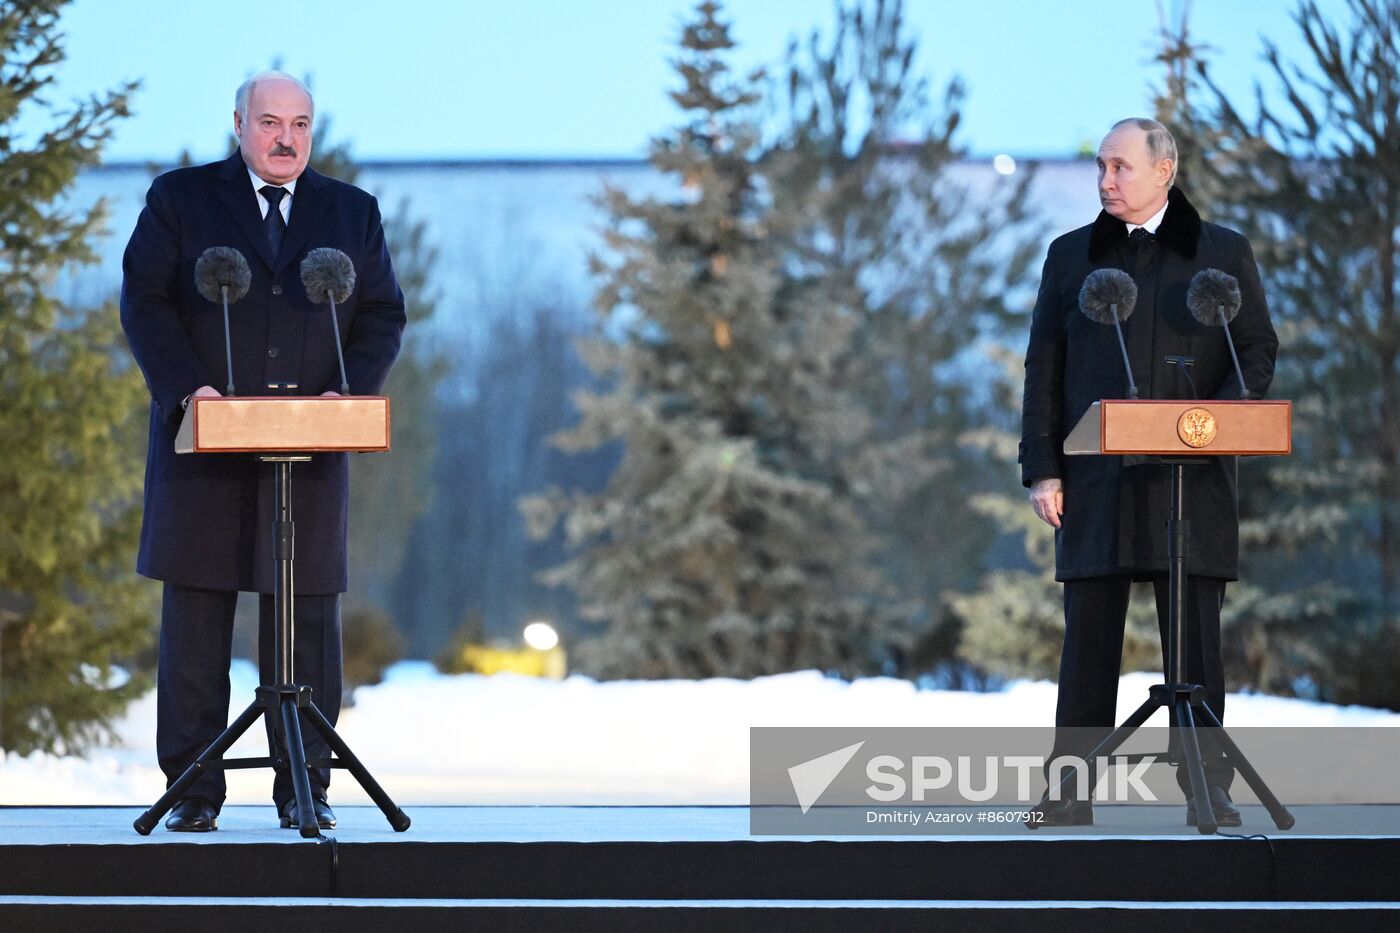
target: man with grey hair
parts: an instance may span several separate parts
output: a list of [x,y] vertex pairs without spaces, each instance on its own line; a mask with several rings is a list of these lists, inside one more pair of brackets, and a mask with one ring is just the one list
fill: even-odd
[[1158,165],[1165,160],[1171,163],[1170,174],[1166,180],[1167,187],[1175,183],[1178,169],[1178,153],[1175,139],[1164,125],[1154,119],[1146,118],[1128,118],[1115,123],[1110,129],[1109,137],[1120,130],[1132,128],[1142,130],[1147,159],[1151,164]]
[[305,97],[309,116],[314,119],[314,98],[309,88],[293,75],[275,69],[260,72],[249,77],[235,91],[235,118],[247,121],[250,99],[256,86],[261,82],[277,82],[291,85]]
[[[1138,289],[1136,308],[1122,326],[1128,355],[1141,398],[1241,398],[1225,335],[1196,321],[1186,307],[1187,287],[1195,273],[1210,267],[1237,278],[1243,303],[1230,327],[1249,397],[1262,398],[1272,379],[1277,343],[1249,242],[1237,232],[1204,221],[1174,182],[1177,169],[1176,145],[1169,131],[1155,120],[1134,118],[1116,122],[1101,144],[1096,157],[1101,212],[1093,223],[1057,238],[1048,249],[1026,355],[1020,464],[1035,514],[1056,530],[1056,579],[1064,583],[1065,638],[1060,663],[1054,756],[1086,754],[1113,723],[1129,592],[1134,580],[1153,583],[1166,668],[1168,616],[1166,519],[1169,507],[1169,468],[1159,463],[1130,463],[1119,457],[1065,457],[1064,438],[1095,400],[1125,397],[1127,384],[1114,327],[1097,324],[1078,311],[1078,295],[1087,275],[1102,268],[1120,269],[1131,275]],[[1192,534],[1187,563],[1187,682],[1204,685],[1211,709],[1223,718],[1225,694],[1219,623],[1227,581],[1238,578],[1238,506],[1234,457],[1215,457],[1192,470],[1186,517]],[[1227,792],[1234,773],[1216,753],[1206,758],[1207,786],[1218,825],[1241,824]],[[1092,824],[1091,801],[1068,799],[1041,805],[1048,825]],[[1185,768],[1178,768],[1178,784],[1190,795]]]
[[[273,682],[272,468],[248,456],[176,456],[174,438],[191,397],[220,396],[226,368],[223,317],[196,289],[194,262],[210,247],[233,247],[248,259],[252,279],[246,295],[229,307],[232,379],[239,394],[335,394],[340,382],[332,320],[306,292],[298,271],[309,249],[330,246],[350,256],[356,275],[353,293],[337,309],[350,393],[377,395],[398,352],[406,316],[374,197],[310,169],[314,105],[305,84],[281,72],[265,72],[245,81],[236,94],[233,124],[239,148],[222,162],[171,171],[155,179],[124,256],[121,322],[152,395],[144,514],[137,571],[164,583],[158,667],[157,755],[169,785],[226,726],[232,629],[238,592],[259,593],[260,659],[264,684]],[[298,682],[312,686],[314,701],[333,724],[342,698],[339,596],[347,587],[348,466],[344,454],[320,454],[298,468],[294,663]],[[197,832],[214,831],[226,789],[222,770],[205,771],[173,808],[167,829]],[[285,828],[297,825],[291,778],[281,761],[271,794]],[[311,772],[318,824],[329,829],[337,821],[327,802],[328,768]],[[330,752],[314,729],[303,728],[308,757],[329,758]]]

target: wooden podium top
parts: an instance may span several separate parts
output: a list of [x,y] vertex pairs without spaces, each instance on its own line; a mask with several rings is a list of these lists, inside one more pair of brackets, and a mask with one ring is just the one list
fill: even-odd
[[1291,454],[1291,402],[1266,400],[1138,400],[1106,399],[1093,403],[1063,443],[1065,455],[1283,455]]
[[176,453],[248,453],[378,452],[390,450],[390,406],[388,397],[376,396],[337,397],[229,397],[192,399],[175,441]]

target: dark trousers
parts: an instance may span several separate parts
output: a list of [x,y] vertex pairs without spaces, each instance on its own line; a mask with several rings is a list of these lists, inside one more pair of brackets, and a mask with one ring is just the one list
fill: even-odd
[[[1061,657],[1056,714],[1057,737],[1052,758],[1062,755],[1084,756],[1102,736],[1114,725],[1125,627],[1132,576],[1125,574],[1064,582],[1065,639]],[[1192,575],[1187,578],[1186,615],[1186,670],[1180,674],[1186,682],[1204,686],[1209,707],[1224,722],[1225,690],[1220,637],[1220,613],[1224,600],[1226,580]],[[1205,764],[1207,784],[1229,789],[1234,773],[1205,729],[1199,732]],[[1169,590],[1167,574],[1158,574],[1153,580],[1165,672],[1173,648],[1169,640]],[[1177,783],[1188,792],[1189,778],[1184,767],[1177,767]],[[1080,727],[1071,732],[1059,732],[1064,727]],[[1170,724],[1176,725],[1174,712]]]
[[[157,693],[157,756],[169,786],[227,726],[230,697],[229,673],[237,592],[177,586],[164,584],[159,650]],[[294,680],[313,688],[312,699],[331,723],[336,723],[341,702],[342,649],[338,594],[294,596],[295,625]],[[273,597],[264,594],[259,597],[259,664],[262,683],[275,683]],[[187,792],[221,806],[227,793],[224,772],[217,770],[203,773]],[[330,749],[302,715],[302,734],[308,757],[330,757]],[[272,796],[279,809],[294,796],[288,769],[276,769]],[[311,771],[312,793],[324,797],[330,780],[329,768]],[[275,757],[275,737],[268,726],[269,743]]]

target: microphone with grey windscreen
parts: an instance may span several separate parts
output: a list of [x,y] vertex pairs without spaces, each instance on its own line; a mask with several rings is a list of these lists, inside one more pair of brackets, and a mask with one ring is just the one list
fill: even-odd
[[229,247],[209,247],[199,256],[195,264],[195,281],[198,292],[208,301],[222,304],[226,357],[227,379],[225,396],[234,396],[235,391],[232,367],[229,316],[229,304],[237,302],[245,296],[251,284],[251,271],[245,257],[236,249]]
[[1208,326],[1223,326],[1240,388],[1240,399],[1249,399],[1249,393],[1244,380],[1233,340],[1228,325],[1237,315],[1243,301],[1237,278],[1216,268],[1207,268],[1195,274],[1189,285],[1186,300],[1188,310],[1197,321]]
[[1138,292],[1136,284],[1127,273],[1119,269],[1103,268],[1090,273],[1084,281],[1079,294],[1079,308],[1086,316],[1097,323],[1106,324],[1112,323],[1116,332],[1128,381],[1128,398],[1133,399],[1140,397],[1132,372],[1120,323],[1130,316],[1135,306]]
[[308,297],[314,304],[329,302],[341,379],[340,394],[349,396],[349,389],[342,349],[336,308],[337,302],[344,302],[353,291],[356,276],[353,262],[344,252],[333,248],[318,248],[310,251],[301,263],[300,275]]

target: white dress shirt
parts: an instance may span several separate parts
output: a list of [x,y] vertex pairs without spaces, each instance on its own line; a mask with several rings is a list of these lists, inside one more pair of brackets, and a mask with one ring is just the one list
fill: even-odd
[[269,201],[260,193],[259,189],[267,185],[284,188],[288,193],[282,197],[279,206],[284,222],[289,224],[292,203],[297,179],[279,185],[263,180],[249,167],[248,174],[258,202],[260,214],[265,220],[269,207]]
[[[1162,207],[1150,218],[1140,225],[1127,223],[1127,230],[1130,236],[1139,226],[1145,229],[1151,234],[1155,234],[1163,219],[1167,209],[1167,203],[1164,203]],[[265,216],[266,210],[265,202],[263,210]]]

